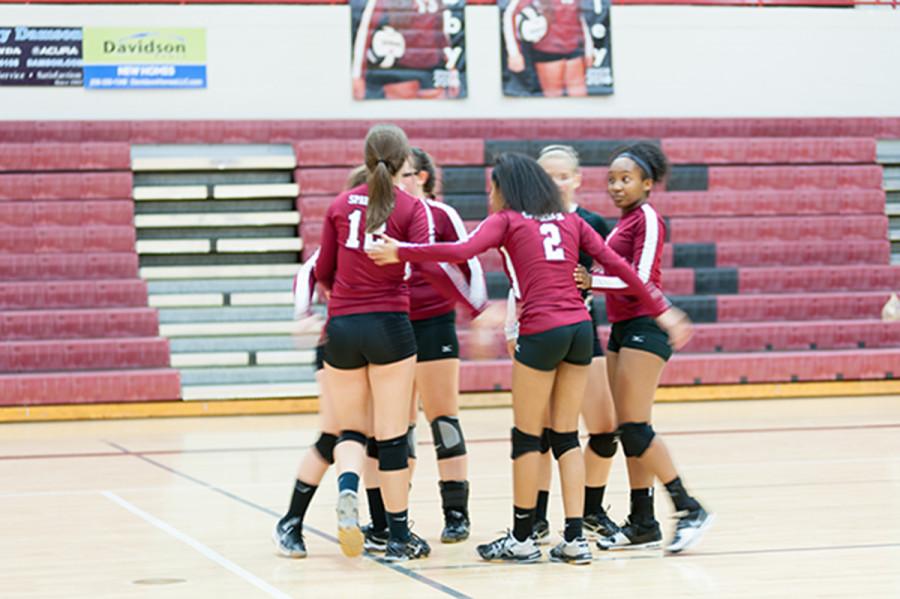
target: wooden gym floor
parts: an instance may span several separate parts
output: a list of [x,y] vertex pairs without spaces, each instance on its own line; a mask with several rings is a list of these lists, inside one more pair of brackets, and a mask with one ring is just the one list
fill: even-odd
[[[419,467],[414,480],[411,508],[416,530],[432,542],[432,558],[390,566],[366,558],[344,559],[334,542],[336,482],[329,472],[307,516],[306,535],[310,557],[301,561],[277,557],[270,539],[272,527],[287,504],[297,461],[316,433],[315,415],[10,424],[0,426],[0,597],[99,597],[232,598],[277,597],[579,597],[900,597],[900,396],[799,400],[678,403],[657,406],[656,427],[665,436],[689,488],[719,516],[703,543],[684,555],[664,558],[659,551],[595,554],[595,564],[583,567],[546,563],[515,566],[480,562],[474,551],[475,544],[493,538],[511,522],[508,409],[467,410],[462,413],[471,459],[473,538],[457,546],[439,545],[440,519],[435,464],[427,425],[419,422]],[[607,495],[613,516],[620,521],[627,512],[627,489],[622,454],[618,455]],[[660,491],[656,508],[667,538],[671,531],[669,499]],[[553,529],[561,528],[561,504],[556,483],[550,509]]]

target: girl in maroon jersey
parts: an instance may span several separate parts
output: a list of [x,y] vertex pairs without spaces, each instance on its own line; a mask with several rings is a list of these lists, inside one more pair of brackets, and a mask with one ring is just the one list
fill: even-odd
[[[653,482],[656,477],[664,483],[679,514],[674,537],[666,549],[672,553],[680,552],[699,540],[714,518],[685,489],[665,445],[652,428],[652,405],[661,374],[672,352],[668,337],[636,296],[608,293],[621,287],[623,282],[616,277],[602,275],[581,283],[607,292],[607,314],[612,326],[607,355],[607,369],[619,425],[620,438],[627,459],[631,493],[631,515],[619,532],[597,541],[601,549],[659,547],[663,538],[653,510]],[[615,151],[608,172],[608,192],[613,202],[622,212],[622,217],[606,240],[610,248],[633,264],[641,281],[661,289],[661,258],[666,225],[648,201],[654,185],[664,180],[669,168],[665,155],[657,146],[647,143],[637,143]]]
[[580,564],[591,562],[590,547],[582,535],[584,465],[577,432],[578,418],[584,394],[592,351],[591,319],[572,277],[580,247],[606,268],[628,282],[627,291],[640,297],[641,304],[656,315],[678,344],[686,342],[691,328],[681,312],[669,308],[660,292],[641,283],[625,262],[606,247],[602,239],[580,218],[564,211],[557,187],[534,159],[515,154],[501,154],[492,173],[491,208],[494,213],[479,225],[466,242],[425,244],[399,244],[388,237],[368,251],[374,262],[387,265],[405,261],[420,263],[437,260],[459,262],[494,247],[500,249],[510,281],[521,302],[520,332],[516,346],[512,385],[514,421],[512,444],[514,495],[514,530],[490,543],[477,547],[482,559],[527,562],[539,561],[541,552],[531,539],[537,492],[537,475],[544,419],[548,406],[551,414],[550,444],[560,468],[566,517],[565,539],[550,551],[551,560]]
[[504,38],[507,54],[507,67],[511,73],[521,73],[525,68],[525,59],[520,43],[530,44],[530,53],[544,97],[575,96],[587,96],[585,76],[586,69],[593,59],[594,46],[587,24],[581,13],[580,2],[576,0],[511,0],[502,15]]
[[[593,320],[594,344],[588,384],[582,410],[582,416],[589,435],[589,441],[585,451],[585,477],[586,475],[584,525],[588,535],[605,537],[613,535],[619,529],[605,512],[602,503],[612,464],[612,460],[617,448],[616,432],[617,423],[606,371],[606,364],[601,342],[597,334],[597,325],[602,320],[590,291],[585,289],[582,293]],[[609,234],[609,228],[601,216],[585,209],[576,202],[576,194],[582,179],[578,154],[573,147],[563,145],[550,145],[541,150],[538,161],[558,186],[565,209],[584,219],[604,240]],[[546,451],[541,466],[541,490],[538,497],[538,511],[535,528],[536,540],[549,537],[549,528],[546,517],[551,472],[549,455]],[[582,251],[579,256],[579,263],[587,268],[591,267],[593,259]]]
[[[459,369],[459,345],[456,332],[454,302],[423,278],[418,267],[413,267],[409,282],[411,301],[410,315],[418,347],[415,388],[425,415],[431,426],[440,476],[440,491],[445,522],[441,537],[443,543],[459,542],[468,538],[470,527],[468,508],[468,461],[463,432],[458,417]],[[419,148],[413,148],[410,158],[411,173],[403,179],[402,185],[410,194],[423,200],[429,206],[435,230],[434,241],[464,241],[468,236],[462,220],[452,207],[435,200],[434,191],[436,180],[435,166],[430,156]],[[476,316],[487,306],[487,291],[482,266],[476,257],[462,263],[440,265],[471,302],[467,306],[470,317]]]
[[377,440],[380,483],[389,532],[385,558],[394,561],[426,557],[431,550],[425,541],[409,532],[407,507],[409,484],[407,426],[415,366],[415,337],[408,317],[409,299],[403,266],[379,268],[364,254],[375,233],[385,232],[412,242],[428,242],[429,236],[424,204],[398,188],[410,150],[404,131],[389,125],[377,125],[368,132],[365,145],[366,183],[338,196],[326,213],[315,273],[317,281],[330,292],[324,358],[328,389],[341,389],[332,397],[341,430],[334,452],[339,474],[338,537],[345,556],[359,555],[363,548],[363,535],[359,526],[357,490],[365,459],[368,400],[371,391],[374,436]]

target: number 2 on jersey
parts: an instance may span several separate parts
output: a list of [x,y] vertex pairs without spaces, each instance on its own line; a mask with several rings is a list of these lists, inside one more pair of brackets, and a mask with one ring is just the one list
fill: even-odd
[[[348,215],[349,227],[348,236],[344,246],[351,249],[359,249],[360,245],[360,229],[362,217],[362,210],[355,210]],[[364,249],[369,249],[375,241],[375,234],[383,233],[386,229],[386,225],[384,224],[371,234],[365,234]]]
[[539,228],[540,233],[544,236],[543,244],[546,260],[551,261],[561,261],[565,259],[563,248],[559,247],[562,241],[559,229],[557,225],[550,223],[544,223]]

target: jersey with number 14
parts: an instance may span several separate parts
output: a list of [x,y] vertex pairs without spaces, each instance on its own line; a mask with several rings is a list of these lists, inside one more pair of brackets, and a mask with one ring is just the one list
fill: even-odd
[[[377,266],[365,253],[365,248],[373,243],[373,236],[366,233],[366,211],[368,203],[368,192],[365,184],[340,194],[328,209],[323,225],[320,253],[315,266],[315,279],[331,291],[328,307],[329,317],[372,312],[409,312],[409,293],[405,280],[405,265]],[[406,241],[427,242],[429,238],[428,221],[422,202],[395,187],[395,206],[381,231],[393,238]]]
[[416,263],[431,260],[459,262],[492,248],[500,248],[505,269],[517,298],[521,301],[520,334],[529,335],[591,319],[574,281],[573,273],[578,262],[579,248],[583,249],[610,273],[615,272],[626,284],[629,292],[637,296],[656,315],[666,310],[665,300],[657,290],[645,287],[625,261],[608,247],[584,220],[574,214],[554,214],[533,216],[506,209],[492,215],[482,222],[466,241],[426,245],[404,244],[399,248],[399,259]]

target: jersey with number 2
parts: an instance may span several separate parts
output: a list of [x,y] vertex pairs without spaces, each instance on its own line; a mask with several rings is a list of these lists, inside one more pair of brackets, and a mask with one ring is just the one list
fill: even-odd
[[581,217],[574,214],[554,214],[533,216],[506,209],[492,215],[482,222],[465,242],[424,245],[402,245],[399,249],[399,259],[414,262],[426,260],[440,260],[458,262],[493,247],[498,248],[503,258],[503,265],[517,298],[521,301],[520,334],[529,335],[591,319],[574,281],[573,273],[578,262],[579,248],[583,249],[609,272],[615,272],[641,300],[654,307],[656,315],[666,309],[661,294],[657,297],[645,287],[625,261],[609,248]]

